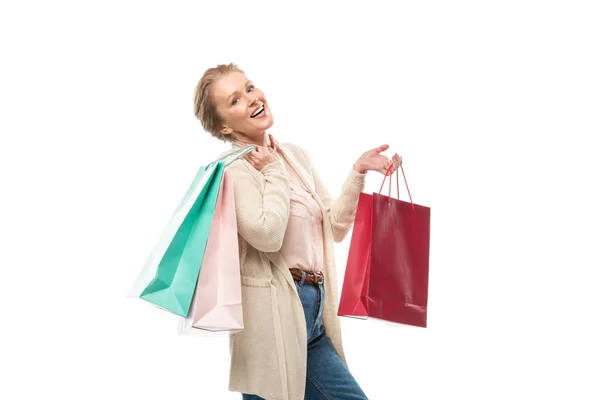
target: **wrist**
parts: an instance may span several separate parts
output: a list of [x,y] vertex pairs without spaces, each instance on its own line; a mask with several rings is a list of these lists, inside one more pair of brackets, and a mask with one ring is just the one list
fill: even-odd
[[259,171],[264,173],[268,173],[273,170],[277,170],[279,165],[276,162],[272,161],[271,161],[262,166]]
[[357,162],[353,165],[353,169],[360,174],[364,174],[367,172],[365,168],[358,162]]

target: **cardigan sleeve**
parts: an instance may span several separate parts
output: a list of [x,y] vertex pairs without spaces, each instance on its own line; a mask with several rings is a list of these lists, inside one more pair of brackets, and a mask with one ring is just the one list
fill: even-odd
[[332,228],[334,241],[339,243],[344,240],[354,222],[357,209],[359,195],[364,190],[366,174],[362,174],[356,171],[352,168],[349,172],[342,186],[340,195],[337,199],[333,198],[328,190],[319,174],[312,163],[309,155],[305,150],[301,150],[308,164],[315,183],[315,187],[317,194],[321,200],[327,211]]
[[281,249],[289,217],[290,201],[290,193],[289,182],[285,174],[283,165],[279,160],[267,165],[260,171],[265,179],[264,189],[259,181],[254,177],[249,165],[244,165],[245,161],[241,160],[232,164],[230,169],[233,173],[234,200],[236,213],[236,219],[240,236],[256,249],[262,252],[275,252]]

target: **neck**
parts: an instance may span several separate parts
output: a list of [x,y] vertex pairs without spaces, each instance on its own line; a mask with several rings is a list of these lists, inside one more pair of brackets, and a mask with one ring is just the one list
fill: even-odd
[[242,145],[252,145],[268,147],[271,146],[270,135],[265,131],[255,137],[251,138],[243,134],[237,133],[236,134],[237,139],[233,142]]

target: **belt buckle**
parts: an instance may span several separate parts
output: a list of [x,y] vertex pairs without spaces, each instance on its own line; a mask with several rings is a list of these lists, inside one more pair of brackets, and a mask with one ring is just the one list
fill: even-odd
[[323,282],[323,276],[321,272],[309,272],[308,274],[312,275],[315,283],[319,283]]

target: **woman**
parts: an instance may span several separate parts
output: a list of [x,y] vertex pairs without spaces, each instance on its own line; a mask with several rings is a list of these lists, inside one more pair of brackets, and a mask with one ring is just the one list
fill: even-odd
[[367,398],[347,368],[341,342],[333,243],[342,241],[353,224],[359,195],[363,189],[366,172],[370,170],[384,173],[400,166],[401,159],[396,153],[391,161],[380,153],[387,149],[387,145],[366,152],[353,165],[337,201],[331,197],[304,150],[291,144],[279,145],[267,131],[273,125],[273,117],[264,94],[254,86],[237,66],[229,64],[206,70],[196,88],[194,104],[195,114],[205,130],[217,138],[231,143],[234,149],[253,145],[257,148],[231,164],[227,169],[232,173],[239,238],[244,324],[244,330],[231,337],[230,390],[242,393],[243,399],[283,399],[287,400],[340,399],[350,400]]

